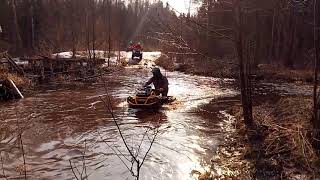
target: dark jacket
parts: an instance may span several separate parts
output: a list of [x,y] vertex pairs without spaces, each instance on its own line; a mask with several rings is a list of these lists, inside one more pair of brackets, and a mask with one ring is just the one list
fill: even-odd
[[144,85],[147,86],[153,83],[153,86],[154,84],[156,90],[160,89],[161,88],[165,89],[163,90],[165,91],[161,92],[163,96],[167,96],[168,90],[169,89],[168,86],[169,85],[168,80],[165,76],[160,76],[162,77],[156,77],[158,78],[154,77],[150,78],[148,82]]

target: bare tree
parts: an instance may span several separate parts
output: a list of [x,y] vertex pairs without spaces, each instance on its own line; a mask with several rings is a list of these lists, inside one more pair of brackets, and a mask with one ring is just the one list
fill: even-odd
[[92,15],[92,21],[91,19],[92,23],[92,46],[93,56],[93,60],[95,60],[96,59],[95,46],[96,37],[95,34],[96,15],[95,8],[96,10],[95,5],[96,7],[95,2],[95,0],[93,0],[91,1]]
[[15,45],[15,51],[16,53],[20,53],[22,49],[22,41],[20,33],[20,29],[19,26],[17,13],[16,6],[16,0],[10,0],[11,8],[12,8],[13,20],[13,24],[14,36],[13,34]]
[[319,143],[320,131],[320,124],[318,114],[318,110],[319,106],[318,101],[318,95],[317,91],[318,85],[318,28],[317,30],[318,25],[318,21],[317,12],[318,14],[317,7],[317,0],[314,0],[314,19],[313,23],[314,27],[313,26],[314,36],[314,49],[315,53],[314,58],[314,81],[313,98],[314,108],[313,113],[314,115],[312,123],[313,125],[313,136],[316,141],[314,141],[317,147],[318,145],[319,147],[320,141]]
[[[127,153],[129,153],[129,157],[123,153],[118,149],[109,145],[107,141],[104,139],[100,133],[99,134],[103,142],[107,144],[115,153],[117,156],[122,162],[131,174],[134,177],[138,180],[140,177],[141,168],[145,162],[148,155],[152,147],[159,132],[159,130],[156,126],[156,128],[152,130],[152,134],[151,138],[149,134],[151,130],[147,129],[146,129],[140,142],[137,147],[138,148],[133,148],[133,146],[130,146],[123,133],[118,122],[118,120],[114,112],[112,105],[110,96],[107,96],[107,100],[104,100],[101,96],[100,98],[104,105],[107,111],[111,116],[116,126],[122,141],[126,149]],[[143,154],[142,150],[142,146],[145,140],[148,140],[150,144],[149,145],[147,149]]]
[[27,180],[27,173],[26,164],[25,153],[22,137],[22,133],[20,133],[19,136],[21,148],[21,152],[23,160],[23,162],[24,176],[25,180]]
[[110,62],[111,50],[111,3],[112,5],[111,0],[108,0],[108,67],[110,66]]
[[[250,38],[245,35],[245,24],[242,11],[241,4],[244,1],[237,0],[233,0],[231,4],[233,9],[233,17],[234,25],[233,29],[232,29],[234,33],[233,37],[226,34],[220,32],[214,28],[210,28],[213,24],[207,22],[206,26],[199,23],[194,20],[187,18],[180,14],[180,18],[184,18],[188,22],[197,26],[205,30],[206,33],[210,32],[216,35],[220,38],[228,40],[234,43],[234,47],[230,47],[235,49],[237,56],[238,64],[236,64],[239,68],[239,77],[241,93],[241,98],[244,120],[246,125],[251,125],[253,120],[252,113],[252,98],[251,75],[251,69],[252,63],[250,55],[252,50],[250,48],[251,45]],[[161,42],[174,47],[178,49],[183,50],[191,51],[209,59],[213,61],[222,62],[217,59],[210,57],[206,55],[196,48],[191,48],[191,44],[183,38],[180,33],[180,37],[170,26],[171,25],[166,25],[169,32],[165,33],[160,33],[159,39]],[[221,61],[225,64],[227,63],[232,64],[232,62]],[[163,39],[168,36],[170,38]]]
[[242,12],[241,7],[240,0],[235,0],[233,1],[234,11],[234,20],[235,26],[234,24],[235,40],[235,45],[237,52],[237,57],[239,64],[239,76],[241,93],[241,97],[242,107],[243,111],[244,121],[246,125],[251,125],[253,120],[252,115],[252,105],[250,79],[250,74],[247,73],[251,71],[245,67],[250,67],[250,65],[248,66],[248,62],[245,58],[243,47],[244,43],[243,27]]
[[74,0],[70,0],[69,4],[71,9],[71,15],[70,17],[71,21],[70,26],[71,24],[71,28],[72,44],[72,57],[75,58],[76,54],[76,43],[77,45],[76,41],[77,37],[76,36],[76,15],[75,10],[76,12],[75,2]]
[[[85,180],[89,178],[89,176],[87,172],[86,161],[86,159],[87,143],[85,139],[84,146],[84,148],[81,157],[77,157],[69,160],[69,165],[74,176],[77,180]],[[81,170],[79,170],[77,163],[73,162],[73,160],[79,160],[80,164]]]

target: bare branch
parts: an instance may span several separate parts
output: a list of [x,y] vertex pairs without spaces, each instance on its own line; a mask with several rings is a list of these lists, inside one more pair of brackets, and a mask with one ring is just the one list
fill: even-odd
[[79,179],[74,170],[72,164],[71,160],[69,158],[69,161],[70,167],[74,176],[77,180],[79,180]]
[[23,145],[22,134],[19,134],[20,141],[22,154],[24,167],[24,176],[25,180],[27,180],[27,172],[26,167],[25,154]]
[[[120,156],[115,149],[104,140],[106,139],[103,139],[101,134],[100,133],[99,131],[98,133],[102,141],[110,148],[121,161],[125,166],[131,173],[132,174],[133,174],[132,172],[132,168],[129,168],[128,166]],[[128,159],[127,159],[125,155],[124,155],[118,150],[120,154],[124,157],[125,157],[126,160],[130,162],[132,162]]]
[[[111,105],[102,99],[102,97],[100,97],[100,99],[104,104],[106,108],[107,108],[109,112],[107,113],[110,113],[114,122],[115,122],[117,128],[123,142],[126,148],[129,153],[134,159],[136,162],[137,160],[132,152],[129,147],[122,133],[119,125],[113,112],[113,109]],[[108,98],[109,100],[111,99],[109,98]]]
[[138,149],[136,153],[136,157],[138,157],[141,147],[142,143],[143,143],[144,139],[148,132],[148,130],[146,130],[145,133],[144,133],[142,138],[138,147]]
[[0,157],[2,170],[2,174],[5,179],[7,179],[4,168],[4,164],[2,155],[2,151],[0,151]]
[[147,151],[144,156],[139,168],[141,168],[144,163],[146,158],[150,151],[152,146],[153,146],[153,144],[155,141],[155,139],[159,131],[158,130],[157,128],[156,131],[154,135],[150,145]]

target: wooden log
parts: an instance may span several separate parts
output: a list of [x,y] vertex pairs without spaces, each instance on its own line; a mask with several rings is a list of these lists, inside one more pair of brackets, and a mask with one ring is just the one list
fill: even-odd
[[8,61],[8,62],[13,69],[19,73],[17,74],[23,75],[24,77],[25,73],[24,70],[18,66],[15,62],[10,56],[6,56],[6,57]]
[[19,98],[23,99],[24,97],[20,91],[12,80],[8,78],[9,82],[10,82],[10,86],[11,86],[13,91]]

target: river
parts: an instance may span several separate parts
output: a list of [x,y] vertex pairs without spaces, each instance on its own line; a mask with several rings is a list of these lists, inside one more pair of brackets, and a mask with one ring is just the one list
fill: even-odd
[[[147,63],[141,66],[130,66],[103,77],[95,82],[76,86],[68,85],[63,86],[54,84],[42,86],[36,93],[21,100],[1,103],[1,147],[4,172],[9,179],[22,178],[21,167],[23,163],[21,149],[16,141],[18,129],[24,129],[22,136],[26,163],[27,175],[29,179],[75,179],[70,167],[70,159],[73,166],[78,168],[81,174],[83,163],[84,162],[89,179],[134,179],[126,167],[116,154],[116,152],[128,155],[113,120],[100,99],[111,94],[114,108],[122,132],[129,145],[137,148],[146,130],[158,128],[159,132],[141,171],[141,179],[194,179],[191,170],[204,171],[210,163],[210,159],[219,144],[223,139],[222,126],[233,119],[222,109],[216,110],[213,115],[203,115],[207,113],[201,107],[213,100],[222,97],[235,97],[239,92],[233,89],[234,81],[229,79],[223,79],[190,75],[178,72],[163,72],[168,78],[170,85],[169,95],[175,96],[177,101],[156,111],[147,111],[128,109],[125,98],[133,94],[151,75],[149,66],[158,56],[154,54],[146,57]],[[141,144],[141,153],[145,152],[151,143],[146,138]],[[270,88],[273,85],[267,84]]]

